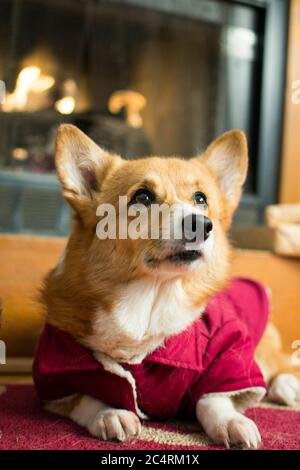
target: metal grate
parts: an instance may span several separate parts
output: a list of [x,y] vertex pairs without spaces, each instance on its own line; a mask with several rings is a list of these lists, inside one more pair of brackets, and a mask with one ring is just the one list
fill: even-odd
[[2,186],[0,189],[0,229],[3,230],[11,228],[13,225],[14,212],[16,203],[17,196],[15,188],[8,186]]
[[57,191],[40,189],[29,189],[25,188],[22,192],[20,203],[20,222],[22,230],[43,231],[56,231],[59,219],[62,202],[60,195]]

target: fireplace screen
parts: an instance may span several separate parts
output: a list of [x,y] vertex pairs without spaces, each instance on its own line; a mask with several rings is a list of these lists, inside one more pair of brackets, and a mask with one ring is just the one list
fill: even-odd
[[[187,158],[200,152],[220,133],[231,128],[243,128],[250,142],[251,163],[245,194],[255,195],[257,190],[257,157],[264,26],[264,14],[260,9],[231,2],[206,0],[128,0],[124,1],[66,0],[0,0],[0,78],[6,85],[6,95],[0,106],[0,226],[1,231],[31,232],[63,234],[68,231],[69,213],[61,197],[58,183],[54,173],[54,145],[57,128],[61,122],[69,122],[78,126],[100,145],[127,158],[150,155],[180,155]],[[255,219],[256,212],[246,215]]]

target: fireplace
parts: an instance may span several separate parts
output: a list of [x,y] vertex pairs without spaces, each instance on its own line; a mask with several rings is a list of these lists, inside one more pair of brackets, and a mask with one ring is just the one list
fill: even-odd
[[6,95],[0,107],[0,231],[11,232],[65,235],[69,228],[70,213],[61,196],[53,161],[55,132],[60,123],[67,122],[77,125],[100,145],[127,158],[152,154],[165,155],[179,155],[188,158],[200,152],[220,133],[230,128],[242,128],[248,136],[251,161],[243,199],[235,220],[236,224],[254,224],[260,222],[266,204],[276,202],[280,150],[287,15],[287,2],[279,0],[225,1],[209,0],[0,0],[0,78],[6,86]]

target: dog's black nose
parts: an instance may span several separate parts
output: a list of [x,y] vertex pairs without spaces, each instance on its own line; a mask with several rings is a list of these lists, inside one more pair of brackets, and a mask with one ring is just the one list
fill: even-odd
[[204,216],[204,229],[205,241],[208,238],[209,234],[212,230],[213,228],[213,224],[211,220],[208,217]]
[[201,214],[197,214],[193,213],[194,214],[189,214],[183,218],[182,222],[183,240],[184,241],[192,242],[199,241],[199,242],[204,241],[209,237],[209,233],[212,231],[213,225],[212,221],[207,217]]

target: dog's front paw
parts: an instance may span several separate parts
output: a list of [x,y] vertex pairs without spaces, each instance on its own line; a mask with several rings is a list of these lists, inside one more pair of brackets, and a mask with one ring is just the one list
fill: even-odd
[[89,430],[92,435],[103,440],[115,440],[123,442],[127,440],[138,436],[141,431],[141,424],[139,418],[132,412],[126,410],[110,409],[99,411],[91,421],[88,427]]
[[276,377],[275,377],[270,386],[268,391],[268,395],[269,399],[276,403],[293,406],[300,401],[300,381],[294,376],[290,374],[280,374]]
[[236,414],[238,415],[220,424],[214,429],[210,429],[210,436],[216,443],[224,445],[228,448],[234,446],[238,446],[247,449],[255,449],[259,448],[261,443],[261,439],[260,434],[257,427],[254,422],[250,419],[241,414]]
[[227,447],[233,445],[237,445],[247,449],[256,449],[260,447],[261,441],[261,437],[258,429],[255,423],[250,419],[242,415],[240,415],[230,420],[227,425]]

